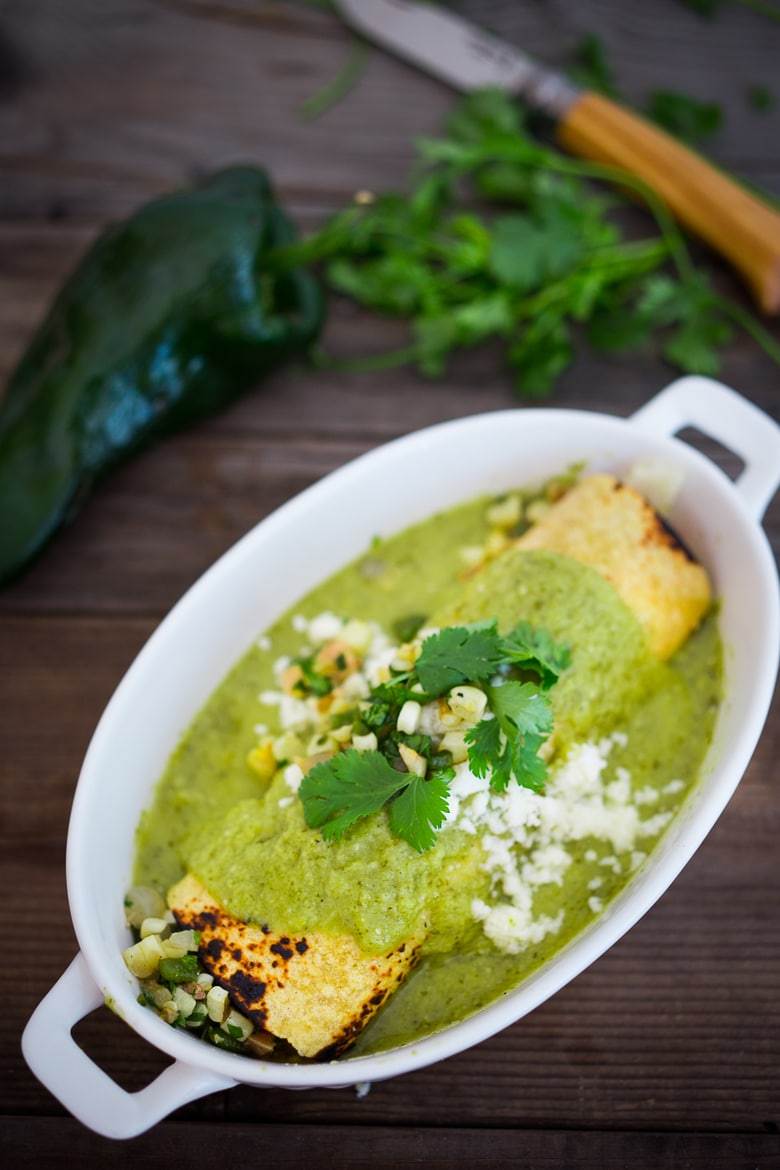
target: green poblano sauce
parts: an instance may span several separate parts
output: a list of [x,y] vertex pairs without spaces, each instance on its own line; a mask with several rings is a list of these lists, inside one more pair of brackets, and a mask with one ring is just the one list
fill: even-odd
[[[503,554],[464,585],[459,550],[485,538],[485,500],[479,500],[434,517],[392,538],[376,541],[365,555],[297,602],[267,634],[268,645],[253,644],[199,712],[172,757],[138,829],[135,881],[166,889],[185,872],[194,872],[231,913],[285,933],[317,929],[351,933],[368,952],[383,952],[426,923],[421,965],[367,1028],[351,1051],[354,1056],[409,1041],[463,1017],[512,988],[586,926],[597,912],[591,892],[598,883],[598,904],[604,906],[626,883],[638,862],[591,838],[566,845],[572,858],[562,882],[539,886],[534,895],[534,913],[563,917],[559,930],[511,955],[497,950],[471,912],[473,898],[490,899],[492,889],[480,838],[455,826],[442,831],[434,848],[422,856],[390,833],[384,812],[356,824],[340,841],[328,843],[304,824],[302,805],[279,775],[266,786],[246,764],[261,722],[273,729],[274,710],[261,704],[259,694],[275,685],[273,664],[280,656],[298,653],[303,636],[292,625],[295,614],[311,618],[323,612],[381,622],[385,629],[412,612],[428,614],[432,624],[454,624],[496,617],[504,629],[524,618],[571,647],[572,665],[550,693],[555,715],[554,745],[560,756],[573,744],[621,731],[620,743],[610,753],[604,783],[625,769],[637,794],[654,790],[653,813],[675,810],[695,782],[712,733],[720,695],[720,646],[715,615],[711,614],[670,662],[662,665],[648,653],[640,625],[610,584],[594,571],[558,554],[528,551]],[[642,850],[651,849],[661,831],[642,841]]]

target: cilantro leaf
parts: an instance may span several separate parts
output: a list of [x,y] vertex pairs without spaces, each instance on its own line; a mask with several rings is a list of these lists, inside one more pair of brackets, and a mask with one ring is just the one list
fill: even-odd
[[508,737],[523,736],[529,733],[546,737],[553,730],[552,708],[548,698],[531,683],[514,681],[510,681],[498,686],[491,686],[487,688],[489,704],[501,729]]
[[717,102],[701,101],[689,95],[670,90],[656,90],[649,95],[647,113],[658,124],[685,142],[693,143],[720,130],[724,121],[723,109]]
[[766,85],[757,84],[750,87],[747,92],[747,99],[749,104],[752,109],[760,113],[768,113],[774,109],[775,103],[775,97],[773,93]]
[[503,216],[495,221],[488,269],[503,283],[522,292],[539,286],[572,268],[582,252],[583,246],[580,225],[570,225],[561,220],[549,223],[535,222],[526,216]]
[[442,694],[457,685],[467,682],[483,682],[495,673],[502,661],[501,643],[496,621],[486,625],[482,623],[460,627],[447,627],[425,639],[415,667],[420,682],[427,693],[433,696]]
[[514,758],[511,742],[502,741],[502,746],[492,763],[490,775],[490,787],[494,792],[505,792],[512,781]]
[[323,837],[328,840],[338,839],[356,821],[377,811],[412,779],[411,774],[395,770],[379,751],[360,752],[351,748],[335,755],[332,759],[318,763],[304,776],[299,789],[299,796],[303,803],[306,823],[311,828],[321,828]]
[[546,690],[555,683],[562,672],[570,663],[570,653],[568,647],[556,644],[551,636],[546,630],[536,629],[526,622],[521,621],[502,639],[501,648],[507,658],[516,666],[523,669],[535,671],[539,677],[541,686]]
[[520,394],[532,397],[545,397],[559,377],[572,363],[574,354],[569,328],[558,310],[553,309],[539,315],[521,334],[519,338],[510,348],[508,354],[509,363],[515,373],[515,387]]
[[664,346],[664,354],[670,362],[687,372],[713,376],[719,372],[721,364],[716,348],[729,340],[733,332],[729,324],[714,311],[701,313],[686,320]]
[[493,717],[483,719],[465,734],[470,768],[480,778],[489,777],[493,791],[505,791],[513,777],[519,785],[538,791],[543,790],[546,778],[546,766],[537,751],[552,729],[552,710],[548,698],[532,684],[513,681],[487,688]]
[[518,783],[537,792],[543,791],[547,776],[547,768],[545,762],[537,752],[543,741],[543,737],[528,735],[521,741],[516,741],[512,746],[512,770]]
[[442,827],[449,811],[448,793],[450,779],[455,775],[452,769],[442,769],[425,778],[414,776],[403,790],[390,804],[389,817],[391,830],[419,852],[424,852],[435,844],[437,830]]
[[547,774],[546,764],[538,753],[544,737],[530,734],[520,738],[507,737],[503,734],[496,719],[484,719],[465,736],[469,747],[469,761],[472,772],[482,778],[489,776],[492,790],[498,792],[506,791],[513,777],[518,784],[538,792],[543,791]]
[[468,748],[468,758],[471,771],[479,778],[484,778],[490,775],[495,766],[495,761],[500,758],[502,750],[501,728],[499,722],[494,718],[484,718],[478,722],[475,727],[467,731],[464,738]]
[[569,75],[581,85],[609,97],[616,98],[620,97],[612,66],[608,58],[604,43],[599,37],[593,34],[586,34],[576,45],[573,52],[574,64],[568,70]]

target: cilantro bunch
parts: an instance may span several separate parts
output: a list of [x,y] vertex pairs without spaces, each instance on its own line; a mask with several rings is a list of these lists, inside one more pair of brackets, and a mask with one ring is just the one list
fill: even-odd
[[[490,90],[469,95],[451,114],[444,137],[418,141],[420,160],[410,193],[360,194],[355,205],[336,215],[317,235],[279,250],[276,265],[320,263],[328,286],[372,310],[408,321],[411,343],[388,353],[338,364],[347,369],[376,369],[411,363],[431,378],[443,374],[453,352],[491,340],[499,342],[519,395],[545,396],[572,362],[581,341],[601,350],[635,348],[657,340],[667,361],[686,372],[716,374],[722,347],[730,340],[735,324],[746,329],[780,365],[780,346],[749,311],[713,290],[707,274],[694,266],[680,232],[663,205],[644,182],[614,168],[569,158],[531,134],[519,104],[505,93]],[[653,212],[658,230],[642,240],[627,239],[611,212],[627,203],[614,186],[629,192]],[[590,182],[603,179],[614,185],[609,191]]]
[[[462,686],[479,688],[487,699],[487,711],[464,732],[470,768],[478,777],[488,777],[494,791],[504,791],[512,780],[536,791],[543,790],[547,769],[538,752],[553,729],[552,711],[547,692],[570,662],[568,648],[555,643],[548,633],[520,621],[508,635],[501,635],[495,620],[444,629],[425,638],[413,667],[372,688],[369,700],[361,715],[361,731],[371,730],[377,738],[377,748],[358,752],[353,746],[314,766],[302,779],[299,791],[308,827],[320,829],[325,840],[339,839],[353,823],[387,806],[391,831],[421,853],[432,847],[448,813],[449,784],[455,775],[450,752],[440,749],[432,735],[399,731],[399,715],[407,702],[432,703]],[[416,772],[408,769],[409,750],[424,766]]]

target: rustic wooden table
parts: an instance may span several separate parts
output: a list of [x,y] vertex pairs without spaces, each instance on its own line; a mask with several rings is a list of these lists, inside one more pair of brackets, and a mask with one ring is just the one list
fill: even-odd
[[[780,713],[776,705],[743,783],[715,830],[668,894],[636,928],[580,978],[524,1020],[471,1051],[358,1096],[348,1090],[297,1093],[240,1088],[202,1100],[125,1145],[97,1137],[67,1115],[24,1065],[18,1041],[25,1021],[77,950],[67,907],[64,866],[67,821],[80,763],[102,708],[144,641],[188,585],[243,532],[292,495],[357,454],[422,425],[519,403],[494,353],[472,353],[454,362],[445,378],[427,382],[408,370],[348,376],[288,369],[216,419],[160,446],[117,473],[23,579],[0,593],[0,747],[3,871],[0,1138],[5,1166],[254,1164],[271,1157],[276,1165],[390,1166],[399,1163],[457,1166],[774,1168],[780,1166],[780,788],[777,783]],[[303,116],[302,106],[337,74],[350,54],[350,36],[328,12],[280,0],[0,0],[0,380],[9,374],[52,294],[101,227],[153,196],[221,164],[250,159],[269,167],[284,202],[305,230],[362,188],[403,188],[413,154],[413,136],[436,131],[454,98],[444,87],[375,51],[355,88],[318,118]],[[720,164],[780,195],[780,25],[740,4],[723,4],[710,21],[677,0],[462,1],[457,7],[555,64],[589,30],[604,38],[624,90],[637,102],[652,88],[671,87],[724,103],[727,121],[709,149]],[[673,375],[656,353],[606,358],[582,352],[550,404],[631,414]],[[79,1043],[127,1089],[141,1088],[165,1065],[163,1057],[102,1008],[77,1027]],[[780,372],[753,343],[741,337],[726,350],[722,378],[780,420]],[[333,299],[327,331],[332,349],[372,352],[399,338],[399,329]],[[775,110],[758,113],[745,96],[755,83],[775,89]],[[766,527],[780,548],[779,500],[767,512]],[[720,283],[741,295],[716,258],[703,256]]]

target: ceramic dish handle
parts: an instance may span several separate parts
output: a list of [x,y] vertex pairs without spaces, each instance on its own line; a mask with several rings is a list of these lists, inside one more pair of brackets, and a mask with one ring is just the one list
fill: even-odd
[[36,1076],[78,1120],[101,1135],[117,1139],[130,1138],[146,1130],[177,1108],[200,1097],[236,1085],[234,1080],[197,1069],[178,1061],[169,1066],[149,1085],[137,1092],[127,1092],[118,1085],[84,1053],[70,1034],[76,1023],[104,1002],[104,996],[93,980],[83,956],[79,954],[37,1008],[25,1029],[22,1044],[25,1059]]
[[631,419],[632,424],[655,436],[671,437],[687,426],[692,426],[719,442],[743,459],[744,467],[734,486],[750,513],[759,521],[780,483],[780,428],[768,415],[746,399],[721,383],[702,376],[688,376],[675,381],[636,412]]

